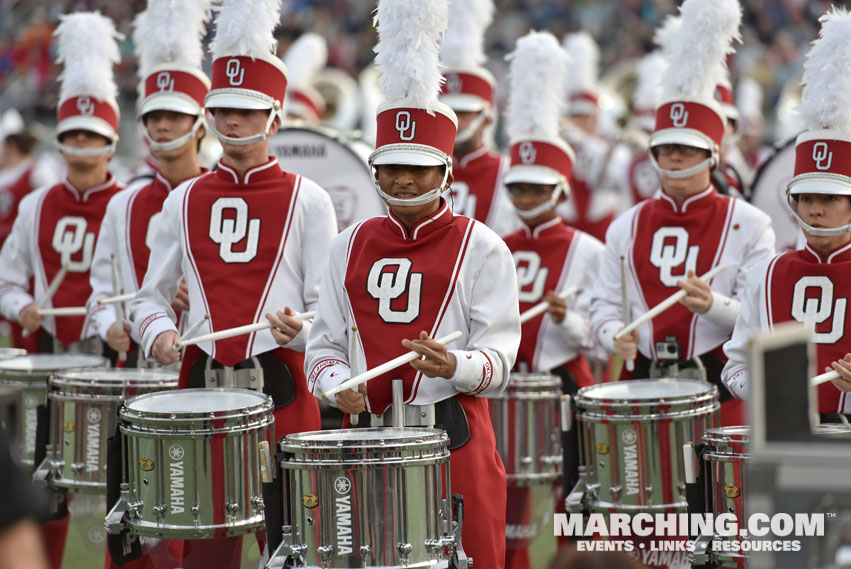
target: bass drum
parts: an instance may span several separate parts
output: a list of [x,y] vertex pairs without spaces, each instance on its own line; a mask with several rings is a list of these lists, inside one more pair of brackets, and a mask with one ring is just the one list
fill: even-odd
[[751,202],[755,206],[770,216],[776,239],[776,250],[780,252],[796,250],[802,238],[802,233],[797,222],[786,203],[786,186],[794,174],[795,146],[794,138],[784,146],[776,150],[765,162],[760,168],[753,184]]
[[376,192],[373,178],[368,165],[368,157],[373,148],[362,140],[347,137],[335,131],[319,127],[299,128],[281,130],[269,140],[269,152],[278,159],[282,169],[311,179],[328,192],[333,202],[339,232],[358,221],[386,214],[386,207]]

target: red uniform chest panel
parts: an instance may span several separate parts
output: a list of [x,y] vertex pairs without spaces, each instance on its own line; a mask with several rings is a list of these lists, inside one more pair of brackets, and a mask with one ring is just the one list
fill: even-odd
[[[548,230],[536,239],[527,236],[526,231],[518,231],[506,237],[505,241],[513,255],[517,274],[520,300],[519,309],[521,314],[539,303],[546,291],[556,290],[576,232],[563,224]],[[524,362],[531,366],[533,361],[545,313],[522,324],[522,335],[516,363]]]
[[18,211],[18,207],[20,200],[32,190],[30,179],[33,169],[31,166],[25,170],[19,178],[7,186],[0,187],[0,247],[11,231]]
[[[52,306],[57,307],[81,306],[86,302],[92,291],[90,284],[90,267],[100,227],[108,202],[121,188],[115,185],[88,195],[85,201],[78,201],[63,183],[50,189],[44,197],[38,214],[36,227],[38,248],[48,285],[64,263],[68,265],[68,271],[52,299]],[[57,316],[56,321],[56,338],[66,346],[80,339],[84,316]]]
[[168,196],[168,190],[163,184],[153,183],[138,191],[128,202],[125,218],[128,224],[127,230],[129,249],[137,285],[140,289],[148,266],[150,251],[149,245],[156,222],[162,209],[162,204]]
[[[501,156],[488,153],[465,164],[459,163],[453,166],[454,181],[449,194],[453,200],[463,199],[467,200],[460,213],[485,223],[491,209],[498,182],[498,177],[501,161]],[[456,206],[455,211],[459,211]]]
[[[464,217],[454,217],[452,223],[413,241],[403,240],[388,218],[373,219],[366,222],[354,236],[346,269],[345,286],[357,326],[366,361],[361,363],[362,369],[370,369],[409,351],[401,343],[401,339],[417,339],[423,330],[433,335],[442,320],[456,287],[460,267],[464,261],[473,221]],[[405,400],[414,399],[422,376],[411,367],[406,365],[371,380],[368,385],[368,395],[372,412],[381,414],[392,401],[392,379],[403,379]]]
[[[217,331],[253,323],[255,318],[263,318],[257,312],[267,298],[271,282],[278,270],[296,270],[296,267],[281,267],[294,202],[298,194],[297,177],[283,172],[280,177],[237,187],[211,176],[201,179],[186,192],[184,210],[186,248],[201,287],[212,329]],[[215,341],[212,355],[220,363],[230,366],[248,358],[255,334]]]
[[[848,340],[851,336],[847,311],[848,303],[851,296],[851,261],[817,264],[802,251],[791,251],[778,258],[771,266],[767,276],[766,297],[768,320],[771,325],[793,320],[814,322],[817,359],[816,373],[820,373],[833,362],[845,356],[851,349]],[[832,383],[828,382],[819,386],[819,412],[832,413],[837,411],[841,393]]]
[[[689,205],[685,213],[676,213],[668,202],[661,199],[646,202],[637,214],[631,263],[647,306],[652,307],[680,290],[675,282],[685,279],[688,269],[694,270],[698,276],[712,269],[724,247],[727,233],[726,226],[735,203],[731,198],[714,195]],[[692,358],[692,337],[696,316],[682,304],[677,303],[652,321],[654,343],[674,336],[679,344],[681,357]]]

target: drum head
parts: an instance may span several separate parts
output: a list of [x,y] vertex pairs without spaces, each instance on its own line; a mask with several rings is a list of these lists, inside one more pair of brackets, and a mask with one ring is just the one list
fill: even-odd
[[79,369],[55,374],[54,381],[58,381],[71,383],[76,382],[84,383],[97,382],[121,384],[150,383],[172,383],[176,385],[179,375],[176,371],[158,369],[132,368],[106,368],[104,369]]
[[662,379],[656,380],[643,379],[619,381],[581,388],[577,395],[587,399],[602,400],[653,400],[685,398],[704,394],[712,390],[713,385],[704,381],[685,379]]
[[372,175],[368,166],[368,156],[372,149],[365,142],[344,138],[333,130],[319,128],[289,128],[281,130],[269,139],[269,153],[277,157],[282,169],[305,177],[315,182],[329,194],[334,206],[339,231],[358,221],[386,214],[386,208],[376,192]]
[[0,360],[0,371],[34,372],[43,371],[53,371],[83,367],[105,367],[109,361],[104,357],[91,354],[32,354],[4,360]]
[[391,428],[369,428],[345,430],[335,430],[317,431],[292,434],[285,437],[291,442],[304,442],[322,444],[335,443],[363,442],[368,443],[377,441],[412,442],[432,437],[440,437],[444,431],[438,429],[407,427],[401,429],[389,427]]
[[219,389],[189,389],[170,391],[164,391],[147,394],[129,400],[124,404],[128,409],[140,413],[161,414],[165,413],[182,414],[217,413],[239,410],[261,405],[265,402],[268,396],[262,393],[241,389],[221,388]]
[[0,359],[6,359],[16,357],[24,356],[27,354],[27,350],[17,348],[4,347],[0,349]]

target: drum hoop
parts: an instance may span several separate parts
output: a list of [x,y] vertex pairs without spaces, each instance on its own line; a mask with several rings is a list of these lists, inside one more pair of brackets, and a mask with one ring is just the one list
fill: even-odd
[[450,454],[447,446],[438,453],[427,457],[409,458],[402,456],[364,458],[359,456],[357,460],[349,461],[327,461],[293,460],[289,458],[281,461],[281,467],[287,470],[331,471],[346,470],[382,470],[419,467],[424,466],[437,466],[447,463],[450,459]]
[[150,391],[166,390],[170,388],[176,388],[178,384],[178,379],[176,375],[173,379],[159,379],[139,382],[138,380],[122,381],[118,381],[110,379],[102,380],[68,380],[61,376],[53,375],[48,378],[48,385],[57,391],[62,392],[67,390],[67,388],[85,388],[92,392],[93,396],[110,391],[129,389],[146,389],[150,388]]
[[[163,425],[154,424],[130,423],[121,415],[120,431],[130,437],[137,436],[143,438],[180,438],[203,439],[213,435],[228,434],[236,434],[257,431],[274,424],[274,416],[270,413],[266,414],[257,413],[249,418],[243,415],[235,415],[227,418],[217,417],[213,419],[201,419],[197,418],[191,421],[178,422],[164,418],[159,420]],[[226,423],[215,428],[209,423],[213,421]],[[241,419],[236,422],[232,419]],[[228,424],[227,419],[232,420]],[[171,426],[166,428],[165,424]]]
[[[318,441],[313,437],[344,432],[339,430],[326,430],[295,433],[283,437],[279,442],[279,446],[282,451],[288,448],[294,448],[297,452],[307,449],[320,449],[324,450],[343,448],[392,448],[404,445],[427,444],[437,442],[448,441],[448,435],[441,429],[422,427],[414,427],[423,435],[415,435],[409,431],[406,437],[389,437],[382,439],[326,439]],[[361,433],[371,433],[406,434],[405,430],[392,427],[372,427],[356,430]]]
[[545,392],[544,393],[536,392],[513,391],[509,388],[503,393],[491,396],[486,398],[493,400],[546,400],[559,401],[562,396],[562,390]]
[[714,400],[717,395],[717,388],[712,385],[712,389],[702,393],[693,395],[674,397],[666,397],[642,399],[631,399],[629,398],[615,399],[590,398],[578,393],[575,397],[576,406],[630,406],[630,407],[667,404],[672,405],[694,402],[700,402],[708,400]]
[[104,357],[91,354],[67,354],[70,355],[84,355],[93,358],[99,358],[101,363],[93,363],[88,366],[82,366],[78,364],[65,367],[59,367],[40,369],[31,369],[27,370],[6,368],[5,366],[19,358],[28,358],[46,354],[28,354],[28,355],[11,358],[0,359],[0,382],[5,376],[14,377],[26,377],[36,373],[42,375],[51,375],[60,372],[66,372],[91,369],[99,369],[109,367],[109,360]]
[[586,418],[595,419],[600,419],[612,422],[632,422],[648,420],[687,418],[699,417],[716,411],[720,409],[720,403],[715,399],[711,404],[693,408],[680,410],[675,412],[665,413],[656,413],[637,415],[620,415],[581,411],[577,413],[577,420],[581,421]]

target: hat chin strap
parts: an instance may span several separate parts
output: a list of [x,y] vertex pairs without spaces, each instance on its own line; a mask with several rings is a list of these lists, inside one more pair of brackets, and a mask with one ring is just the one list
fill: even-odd
[[455,140],[455,144],[461,144],[465,143],[471,139],[479,128],[483,125],[488,118],[489,114],[486,110],[482,110],[477,118],[475,118],[466,129],[456,134]]
[[526,210],[520,209],[515,206],[516,213],[521,219],[528,220],[533,219],[555,208],[562,193],[564,184],[563,182],[558,182],[549,200],[533,208]]
[[851,233],[851,224],[846,225],[834,228],[815,228],[806,223],[797,213],[791,204],[791,193],[787,188],[786,205],[795,218],[801,228],[807,233],[814,236],[822,237],[837,236],[846,233]]
[[102,147],[90,148],[80,148],[57,142],[57,146],[60,152],[66,155],[80,157],[88,157],[103,156],[115,152],[117,143],[117,141],[112,141],[111,143]]
[[714,167],[717,163],[713,155],[693,166],[682,170],[667,170],[660,167],[652,151],[649,151],[651,163],[660,175],[674,179],[682,179],[690,177],[708,168],[710,169]]
[[417,206],[426,204],[431,202],[438,198],[447,188],[446,184],[450,168],[447,166],[445,170],[443,181],[439,187],[431,190],[424,194],[415,198],[406,199],[396,198],[386,193],[381,189],[380,184],[377,179],[374,182],[377,192],[382,199],[390,205],[401,206]]
[[270,114],[269,115],[264,132],[249,136],[236,138],[237,137],[229,137],[217,130],[211,121],[207,121],[208,126],[220,141],[234,145],[245,145],[264,140],[268,137],[271,126],[276,114],[273,109],[269,109]]
[[190,131],[183,135],[171,141],[161,143],[154,140],[149,134],[146,127],[143,131],[144,136],[149,145],[150,149],[156,151],[170,151],[178,148],[182,146],[194,137],[202,123],[203,118],[200,114],[196,119]]

